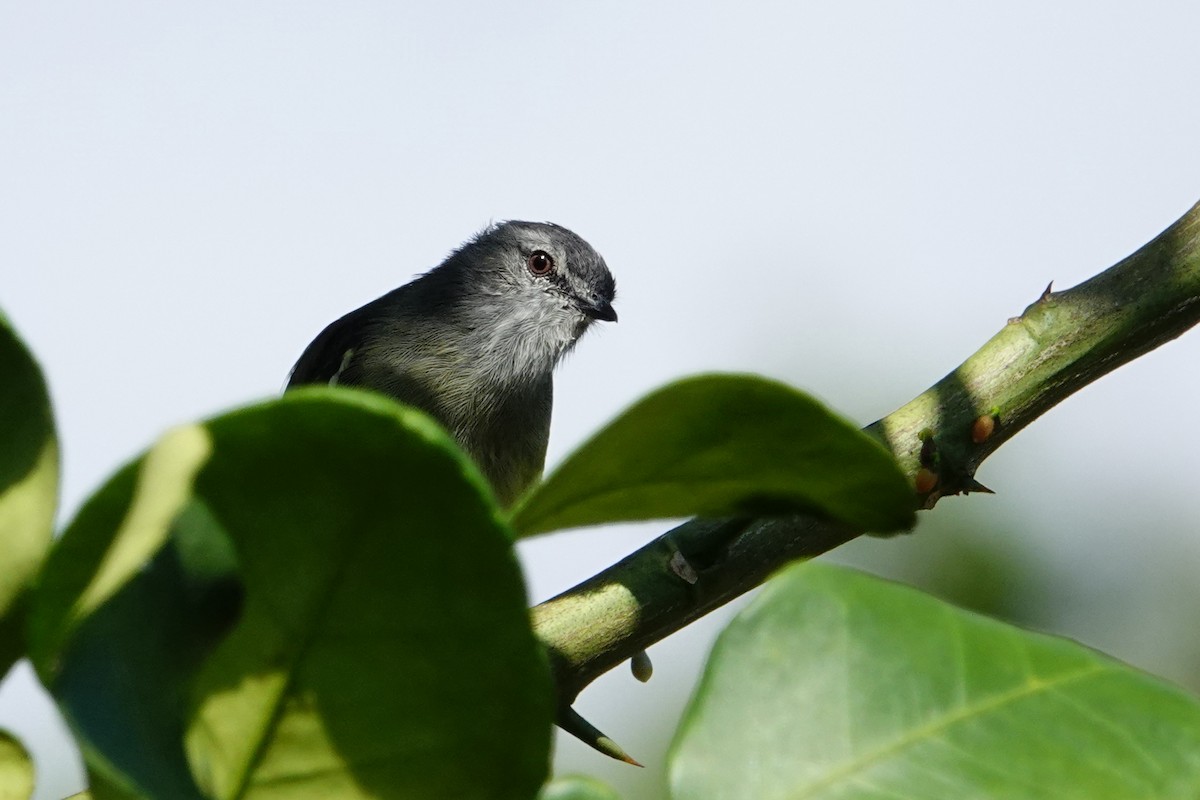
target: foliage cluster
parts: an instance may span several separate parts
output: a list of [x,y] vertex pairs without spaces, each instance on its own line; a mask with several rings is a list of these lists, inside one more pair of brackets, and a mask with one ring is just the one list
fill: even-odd
[[[532,626],[513,541],[522,536],[629,519],[806,512],[878,534],[908,529],[913,521],[914,491],[885,448],[808,397],[780,384],[749,376],[708,376],[681,381],[646,397],[599,432],[512,510],[499,508],[474,466],[430,418],[379,396],[337,388],[304,390],[172,430],[103,485],[54,540],[58,453],[50,402],[36,362],[7,325],[0,329],[0,549],[0,673],[27,656],[66,718],[84,754],[93,798],[610,798],[613,791],[586,777],[549,779],[550,733],[557,706],[550,664]],[[675,737],[670,756],[670,796],[677,798],[1196,797],[1200,792],[1200,701],[1075,643],[1018,630],[866,575],[816,564],[796,564],[777,574],[720,637]],[[0,734],[0,797],[29,797],[34,784],[30,761],[15,738]]]

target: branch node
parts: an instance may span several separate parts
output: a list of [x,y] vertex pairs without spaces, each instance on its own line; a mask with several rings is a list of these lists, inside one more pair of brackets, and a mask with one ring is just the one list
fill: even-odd
[[1053,281],[1050,282],[1037,299],[1033,303],[1026,307],[1020,316],[1009,318],[1008,323],[1013,324],[1020,323],[1032,310],[1041,305],[1047,304],[1053,300]]
[[668,565],[672,573],[690,585],[696,584],[698,580],[698,574],[696,571],[679,550],[675,550],[669,560]]

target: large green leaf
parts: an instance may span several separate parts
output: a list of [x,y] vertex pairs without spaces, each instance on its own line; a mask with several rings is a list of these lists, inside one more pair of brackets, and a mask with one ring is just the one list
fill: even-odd
[[0,560],[3,564],[0,574],[0,678],[24,651],[24,596],[29,583],[37,571],[51,540],[57,493],[58,471],[58,454],[51,408],[44,381],[36,362],[9,326],[6,319],[0,314],[0,442]]
[[5,731],[0,730],[0,800],[27,800],[31,797],[34,786],[33,768],[28,754],[18,740]]
[[809,563],[790,567],[767,583],[764,592],[723,631],[674,742],[670,759],[671,795],[677,799],[868,798],[1084,800],[1200,797],[1200,701],[1184,692],[1068,640],[1031,633],[952,607],[912,589],[843,569]]
[[564,528],[612,522],[695,515],[716,517],[805,511],[823,514],[854,527],[881,533],[910,528],[914,521],[915,497],[909,483],[884,447],[807,395],[782,384],[753,376],[707,375],[674,382],[644,398],[596,434],[521,502],[513,514],[513,527],[523,536]]
[[[523,585],[506,530],[482,480],[441,429],[423,415],[375,396],[343,389],[311,389],[217,418],[202,427],[211,452],[191,481],[175,459],[147,459],[122,472],[81,511],[47,565],[35,628],[53,645],[37,651],[42,675],[83,737],[91,769],[115,788],[151,797],[290,798],[428,797],[533,798],[547,771],[553,696],[547,664],[530,630]],[[140,510],[143,503],[178,507],[167,537],[129,539],[132,519],[161,520],[161,513]],[[125,553],[148,559],[135,576],[116,566],[137,561]],[[240,591],[229,592],[232,573]]]
[[31,658],[76,733],[87,762],[94,796],[102,800],[143,797],[200,798],[183,750],[189,683],[202,659],[236,619],[241,590],[230,540],[194,492],[194,482],[212,452],[208,431],[192,425],[167,434],[146,456],[122,470],[84,505],[53,550],[42,573],[30,619]]
[[[193,480],[212,452],[208,433],[198,425],[179,428],[165,435],[136,466],[126,468],[84,506],[50,559],[33,625],[37,630],[32,656],[35,664],[46,663],[50,655],[57,652],[72,630],[136,577],[167,542],[180,514],[192,500]],[[81,528],[88,532],[75,533]]]

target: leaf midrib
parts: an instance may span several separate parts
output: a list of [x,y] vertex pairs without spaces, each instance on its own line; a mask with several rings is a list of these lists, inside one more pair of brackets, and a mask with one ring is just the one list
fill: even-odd
[[1049,691],[1105,671],[1106,667],[1102,665],[1090,665],[1085,669],[1050,680],[1030,679],[1026,684],[994,696],[979,704],[962,706],[955,711],[926,724],[914,728],[891,743],[852,759],[837,767],[816,782],[800,788],[797,793],[787,795],[793,800],[802,800],[816,797],[818,792],[835,784],[839,781],[912,745],[929,738],[975,715],[982,714],[1011,702],[1045,691]]

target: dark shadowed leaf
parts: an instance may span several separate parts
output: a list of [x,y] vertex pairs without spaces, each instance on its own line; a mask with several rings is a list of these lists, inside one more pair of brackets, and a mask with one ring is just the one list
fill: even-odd
[[513,514],[513,528],[523,536],[564,528],[612,522],[698,515],[720,517],[748,514],[818,513],[859,529],[883,533],[909,528],[914,523],[915,495],[889,453],[881,445],[807,395],[779,383],[752,376],[708,375],[672,383],[641,400],[596,434],[526,496]]
[[0,313],[0,442],[0,547],[3,553],[3,567],[0,571],[0,678],[24,651],[24,600],[26,588],[39,567],[51,540],[57,493],[58,453],[50,402],[40,370],[31,355]]
[[1194,798],[1200,795],[1200,702],[1184,692],[1068,640],[1027,632],[953,607],[911,589],[849,570],[807,563],[786,569],[722,632],[673,744],[670,768],[672,796],[678,799],[808,798],[812,800],[911,797],[926,800],[982,798],[1097,800],[1124,798]]

